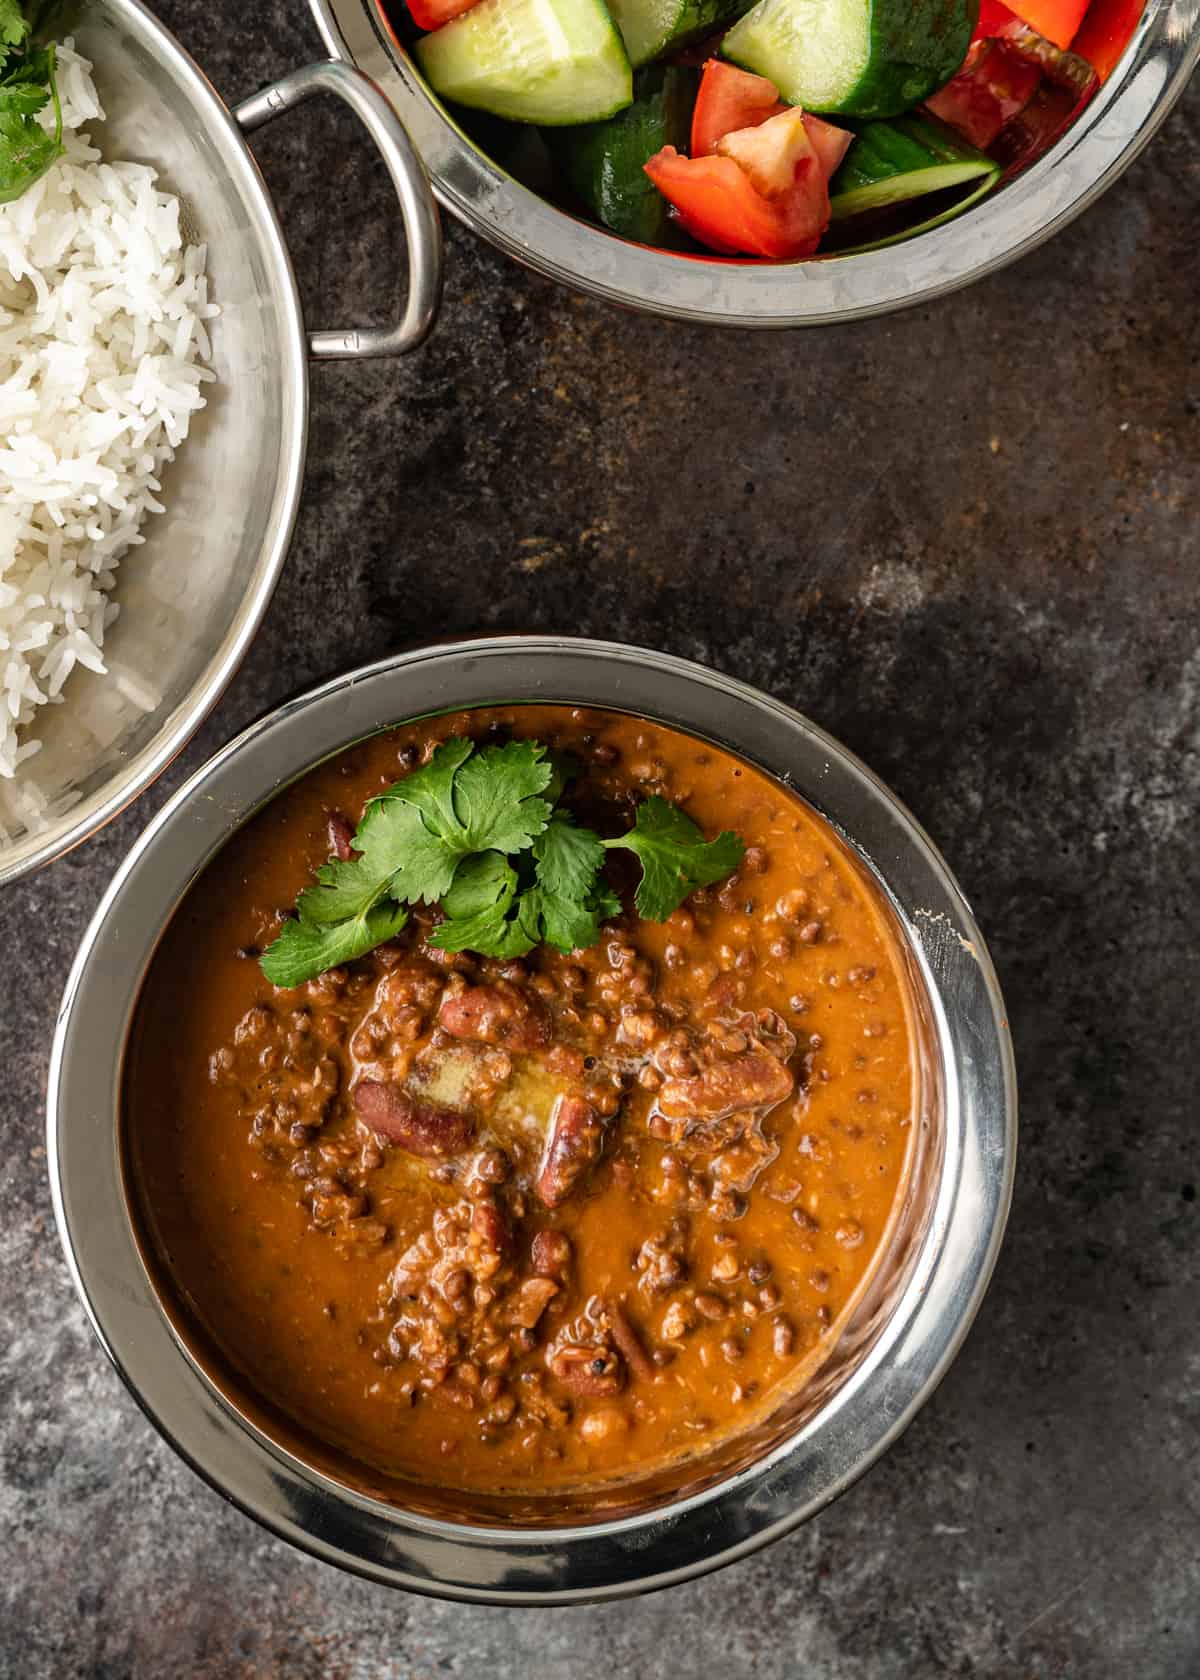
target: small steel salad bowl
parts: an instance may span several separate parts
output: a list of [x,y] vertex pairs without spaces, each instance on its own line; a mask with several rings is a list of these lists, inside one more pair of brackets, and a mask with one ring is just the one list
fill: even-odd
[[[221,313],[210,323],[216,381],[163,481],[164,512],[151,516],[120,568],[114,595],[121,611],[104,640],[105,677],[77,668],[64,690],[63,704],[39,713],[35,728],[43,746],[18,777],[0,785],[0,885],[16,879],[85,840],[147,787],[181,749],[219,697],[251,643],[278,579],[296,517],[303,477],[308,420],[308,361],[400,354],[420,344],[432,323],[440,291],[440,229],[425,173],[395,111],[363,74],[345,64],[321,61],[296,70],[229,110],[191,58],[138,0],[90,0],[73,31],[78,49],[91,61],[106,120],[91,129],[103,155],[153,163],[165,188],[181,197],[185,238],[207,243],[210,294]],[[306,332],[285,235],[244,135],[322,91],[343,99],[363,123],[384,158],[409,242],[409,287],[404,309],[388,327]]]
[[1093,202],[1126,169],[1168,115],[1200,58],[1200,14],[1195,0],[1149,0],[1118,66],[1065,134],[1032,166],[956,219],[884,249],[834,255],[796,263],[702,259],[636,244],[571,214],[526,188],[475,145],[428,87],[387,23],[381,0],[309,0],[330,53],[368,72],[399,111],[429,171],[435,193],[447,210],[502,251],[538,272],[590,295],[640,311],[684,321],[751,327],[800,327],[858,319],[925,303],[985,276],[1037,247]]
[[[349,673],[278,709],[218,752],[158,813],[116,875],[83,941],[62,999],[48,1087],[48,1143],[57,1220],[74,1279],[101,1344],[152,1422],[204,1478],[265,1526],[327,1561],[388,1584],[465,1600],[521,1605],[597,1601],[679,1582],[739,1557],[805,1521],[843,1491],[894,1441],[937,1385],[967,1333],[995,1263],[1010,1199],[1016,1143],[1016,1084],[1002,1001],[980,931],[944,862],[907,811],[855,757],[806,719],[762,692],[691,663],[632,646],[550,637],[510,637],[420,649]],[[829,821],[882,894],[910,977],[920,1068],[910,1171],[882,1252],[828,1361],[763,1423],[680,1469],[594,1492],[556,1496],[538,1511],[428,1487],[383,1499],[332,1470],[318,1449],[273,1426],[229,1372],[216,1368],[146,1251],[124,1165],[121,1095],[124,1056],[142,981],[163,931],[198,875],[245,820],[316,763],[382,728],[445,710],[534,701],[609,708],[669,724],[743,756],[794,790]]]

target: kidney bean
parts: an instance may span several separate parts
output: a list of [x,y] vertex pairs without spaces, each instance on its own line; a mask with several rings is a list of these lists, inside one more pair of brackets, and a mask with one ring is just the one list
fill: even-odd
[[695,1298],[695,1308],[706,1319],[714,1321],[726,1316],[728,1310],[726,1302],[720,1297],[709,1293],[700,1293]]
[[507,1218],[494,1197],[486,1196],[475,1202],[472,1207],[471,1222],[472,1230],[481,1240],[485,1249],[498,1256],[506,1255],[512,1247],[512,1235]]
[[511,1298],[504,1303],[503,1316],[504,1323],[526,1329],[534,1329],[549,1303],[560,1292],[560,1284],[553,1279],[539,1276],[525,1279]]
[[777,1105],[791,1095],[794,1085],[793,1077],[785,1065],[767,1051],[749,1050],[729,1060],[713,1062],[693,1078],[669,1080],[659,1093],[657,1107],[670,1119],[716,1121],[746,1110]]
[[354,833],[354,827],[343,814],[335,811],[329,815],[327,827],[328,837],[331,853],[341,861],[348,861],[352,854],[352,844]]
[[652,1380],[656,1373],[655,1368],[647,1354],[631,1321],[618,1300],[608,1302],[607,1312],[613,1340],[633,1375],[642,1380]]
[[438,1016],[441,1027],[454,1037],[495,1045],[520,1052],[532,1052],[544,1046],[550,1037],[549,1024],[540,1003],[511,982],[499,981],[494,984],[469,986],[449,995],[443,1001]]
[[511,1171],[509,1160],[502,1150],[494,1147],[483,1152],[478,1158],[474,1166],[475,1174],[481,1182],[494,1185],[505,1182]]
[[572,1255],[571,1242],[563,1232],[552,1229],[546,1229],[536,1233],[531,1244],[531,1261],[534,1272],[539,1275],[563,1281],[569,1268]]
[[545,1206],[552,1208],[559,1206],[598,1159],[603,1145],[606,1126],[594,1106],[583,1098],[563,1095],[559,1098],[553,1112],[545,1149],[535,1186],[536,1193]]
[[661,1334],[668,1341],[680,1340],[696,1327],[697,1321],[695,1313],[679,1300],[671,1303],[664,1315],[661,1327]]
[[568,1344],[551,1351],[547,1362],[552,1375],[573,1393],[582,1397],[602,1398],[618,1393],[624,1384],[624,1370],[620,1357],[614,1350],[599,1346]]
[[615,1407],[604,1407],[587,1413],[579,1423],[579,1432],[583,1439],[592,1444],[606,1441],[617,1435],[624,1433],[629,1428],[629,1421],[624,1412]]
[[359,1116],[371,1130],[410,1153],[426,1158],[440,1158],[457,1153],[469,1142],[474,1130],[474,1119],[465,1113],[417,1101],[398,1085],[363,1079],[354,1090],[354,1103]]

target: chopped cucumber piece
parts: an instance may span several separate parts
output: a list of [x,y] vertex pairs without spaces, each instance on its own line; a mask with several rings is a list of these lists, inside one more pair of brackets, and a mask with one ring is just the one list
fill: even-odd
[[762,0],[724,37],[722,55],[774,82],[784,100],[815,112],[880,117],[894,116],[912,107],[952,77],[961,66],[978,18],[979,0]]
[[644,172],[645,162],[668,144],[686,150],[697,79],[695,71],[677,66],[649,66],[634,75],[634,104],[605,122],[547,131],[546,142],[565,182],[601,223],[623,237],[647,244],[660,244],[668,234],[668,204]]
[[[998,185],[1000,174],[978,178],[976,183],[969,182],[957,189],[944,189],[921,199],[889,207],[876,214],[863,214],[832,224],[822,247],[822,254],[843,256],[879,250],[910,240],[959,216]],[[905,216],[906,207],[914,215]]]
[[754,0],[610,0],[610,10],[624,40],[631,63],[637,67],[718,29],[744,15]]
[[1001,173],[998,164],[943,126],[923,118],[913,116],[867,123],[858,133],[830,186],[832,220],[840,221],[974,181],[989,184]]
[[632,73],[621,39],[601,0],[481,0],[473,9],[419,40],[413,50],[431,88],[442,97],[516,121],[555,126],[603,120],[632,102]]

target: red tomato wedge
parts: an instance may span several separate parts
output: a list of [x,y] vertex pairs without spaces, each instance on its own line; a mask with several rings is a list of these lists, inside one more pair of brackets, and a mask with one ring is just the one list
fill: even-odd
[[[712,58],[706,63],[694,108],[690,144],[691,157],[695,158],[716,154],[719,143],[726,135],[755,128],[792,108],[779,100],[775,85],[768,80]],[[854,136],[810,113],[803,113],[804,125],[827,181],[841,163]]]
[[1016,21],[1016,14],[1000,0],[981,0],[978,23],[972,37],[972,41],[1005,33],[1006,27]]
[[785,109],[765,123],[728,132],[717,142],[718,155],[731,157],[746,174],[756,190],[769,200],[778,200],[793,190],[801,178],[807,180],[817,169],[817,157],[805,125],[804,115],[799,109]]
[[1092,64],[1102,82],[1108,79],[1122,56],[1143,13],[1145,0],[1093,0],[1073,44],[1073,51]]
[[420,29],[427,31],[436,30],[444,24],[472,9],[479,0],[407,0],[408,8],[413,20]]
[[999,38],[976,41],[969,51],[962,70],[945,86],[925,101],[926,108],[982,151],[990,148],[1006,123],[1029,103],[1041,83],[1041,69]]
[[824,224],[814,212],[811,192],[793,193],[773,202],[755,189],[746,173],[732,158],[719,156],[687,158],[668,145],[646,163],[645,171],[658,189],[675,207],[680,222],[699,242],[722,254],[743,254],[786,260],[811,255],[817,248]]
[[[1071,50],[1092,64],[1102,80],[1106,79],[1124,51],[1144,9],[1145,0],[1089,0],[1070,0],[1063,10],[1069,16],[1079,15],[1070,43]],[[1041,27],[1034,19],[1041,10],[1038,0],[1025,0],[1011,7],[1000,0],[981,0],[979,20],[973,39],[1017,36],[1023,23],[1061,49],[1067,44],[1059,35],[1049,31],[1044,16]]]
[[805,111],[803,118],[806,132],[816,154],[819,168],[827,184],[842,162],[853,139],[851,133]]
[[1068,48],[1076,35],[1088,6],[1088,0],[1013,0],[1009,9],[1043,38],[1062,49]]
[[711,58],[705,65],[693,112],[690,143],[691,157],[695,159],[715,154],[719,140],[731,132],[755,127],[788,108],[780,101],[776,86],[766,78],[745,71],[725,62]]
[[715,251],[789,260],[813,254],[830,220],[828,178],[843,156],[852,136],[793,108],[786,107],[762,121],[724,134],[717,142],[718,154],[684,158],[672,147],[665,148],[645,165],[647,175],[674,207],[681,224],[699,241]]

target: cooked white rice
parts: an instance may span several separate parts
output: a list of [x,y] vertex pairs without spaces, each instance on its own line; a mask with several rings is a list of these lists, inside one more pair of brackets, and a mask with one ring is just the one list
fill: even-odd
[[141,164],[102,160],[81,125],[104,117],[87,62],[66,42],[58,54],[66,153],[50,172],[14,204],[0,206],[0,778],[11,778],[41,744],[30,727],[40,707],[58,702],[76,663],[103,674],[102,640],[119,607],[110,597],[118,561],[136,543],[147,512],[161,512],[159,472],[186,436],[192,414],[204,405],[201,384],[211,378],[206,320],[217,312],[208,302],[204,247],[182,243],[179,199],[156,188],[156,171]]

